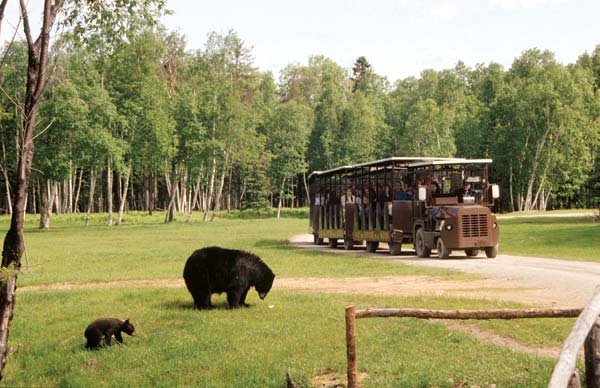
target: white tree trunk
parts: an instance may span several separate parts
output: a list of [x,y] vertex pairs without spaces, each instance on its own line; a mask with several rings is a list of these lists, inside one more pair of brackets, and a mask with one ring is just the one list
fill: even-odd
[[107,167],[107,200],[108,214],[107,225],[112,228],[113,222],[113,181],[112,162],[111,158],[108,158]]
[[277,219],[280,219],[281,209],[282,205],[282,201],[284,190],[285,183],[286,179],[284,178],[283,177],[280,190],[278,203],[277,212]]
[[125,204],[127,199],[127,194],[129,185],[129,181],[132,171],[132,161],[129,161],[128,169],[127,169],[122,187],[122,191],[120,193],[120,201],[119,205],[117,218],[116,225],[120,225],[122,222],[123,213],[125,208]]
[[222,196],[225,180],[226,173],[228,166],[228,156],[227,152],[224,152],[225,155],[225,159],[221,174],[219,187],[216,198],[215,203],[214,209],[212,214],[211,221],[213,221],[216,217],[216,213],[220,210],[222,198]]
[[96,181],[95,174],[95,170],[92,166],[90,169],[90,183],[89,196],[85,219],[85,226],[89,226],[90,213],[91,213],[93,209],[93,205],[95,188]]
[[216,156],[213,155],[212,162],[212,166],[210,179],[209,184],[209,188],[206,200],[203,218],[203,221],[206,221],[208,218],[208,213],[211,207],[213,195],[215,175],[216,175]]

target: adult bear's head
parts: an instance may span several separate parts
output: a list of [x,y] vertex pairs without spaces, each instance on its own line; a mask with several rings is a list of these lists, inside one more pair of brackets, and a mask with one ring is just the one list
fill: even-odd
[[265,298],[272,286],[275,276],[275,275],[266,264],[262,263],[264,267],[261,270],[261,275],[258,279],[255,285],[255,288],[258,293],[261,300]]

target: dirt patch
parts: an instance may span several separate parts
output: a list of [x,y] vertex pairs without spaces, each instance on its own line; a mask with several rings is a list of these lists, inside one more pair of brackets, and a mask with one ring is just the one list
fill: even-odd
[[502,346],[510,348],[514,351],[524,353],[530,354],[541,357],[557,358],[561,348],[542,348],[529,346],[516,341],[514,339],[503,336],[493,331],[484,329],[474,326],[466,325],[453,320],[432,320],[432,322],[438,322],[442,323],[452,331],[456,331],[464,333],[477,339],[484,342],[490,342]]
[[[330,369],[326,369],[319,374],[314,377],[311,382],[311,386],[317,388],[332,388],[347,387],[347,376],[337,373]],[[363,380],[369,375],[363,372],[358,374],[358,382]]]
[[185,285],[183,279],[158,279],[156,280],[127,280],[119,281],[99,282],[77,283],[57,283],[44,285],[26,286],[19,287],[19,292],[53,291],[68,290],[81,290],[86,289],[109,288],[140,287],[150,287],[173,288],[183,287]]
[[[515,301],[520,303],[526,300],[531,296],[534,300],[539,290],[519,288],[509,282],[491,279],[452,281],[442,277],[422,276],[381,276],[377,277],[321,278],[279,278],[275,280],[274,289],[290,290],[323,293],[352,294],[385,296],[430,297],[455,297],[475,299]],[[45,285],[25,286],[19,288],[19,292],[75,290],[107,288],[144,287],[177,288],[185,286],[183,279],[157,279],[155,280],[127,280],[103,282],[75,283],[58,283]]]
[[391,296],[424,297],[444,297],[511,301],[516,302],[539,301],[540,290],[523,288],[509,281],[490,279],[467,280],[455,281],[443,277],[425,276],[381,276],[377,277],[325,278],[287,278],[277,279],[274,287],[278,289],[285,289],[310,292]]

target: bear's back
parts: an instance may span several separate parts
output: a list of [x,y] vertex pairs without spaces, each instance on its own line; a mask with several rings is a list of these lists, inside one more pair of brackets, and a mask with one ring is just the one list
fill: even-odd
[[184,278],[186,282],[207,284],[213,292],[222,292],[226,291],[233,277],[235,277],[238,270],[238,262],[241,256],[244,252],[237,250],[229,249],[218,247],[205,247],[194,252],[188,259],[184,268]]

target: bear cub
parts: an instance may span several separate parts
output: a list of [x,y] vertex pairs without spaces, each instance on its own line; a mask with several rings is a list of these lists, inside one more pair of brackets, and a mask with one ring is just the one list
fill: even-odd
[[183,275],[186,285],[193,298],[196,309],[211,309],[211,294],[226,292],[228,305],[231,309],[244,306],[248,306],[245,302],[249,288],[254,287],[263,300],[272,287],[275,276],[271,270],[258,256],[245,251],[215,247],[207,247],[195,251],[188,259],[185,265]]
[[86,347],[88,349],[99,349],[101,346],[101,342],[104,337],[106,346],[110,346],[112,342],[112,336],[114,335],[116,342],[123,343],[123,338],[120,332],[124,332],[131,336],[135,336],[136,334],[134,326],[130,323],[129,319],[123,320],[115,318],[99,318],[88,325],[84,334],[87,340]]

